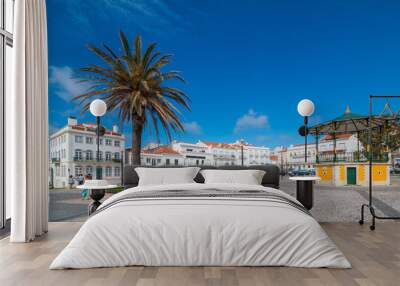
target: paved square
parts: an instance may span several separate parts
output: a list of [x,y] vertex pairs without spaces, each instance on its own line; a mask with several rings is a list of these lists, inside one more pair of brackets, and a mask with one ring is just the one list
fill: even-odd
[[[314,189],[314,206],[311,212],[316,219],[320,222],[357,222],[360,218],[360,208],[362,204],[368,202],[368,188],[357,186],[350,186],[338,187],[328,186],[317,183]],[[79,190],[56,189],[58,190],[50,190],[50,200],[49,221],[85,221],[87,218],[87,207],[91,200],[85,200],[81,198]],[[388,187],[374,187],[374,205],[377,209],[377,215],[394,216],[400,216],[400,176],[392,176],[392,185]],[[289,180],[287,176],[281,180],[281,190],[291,195],[295,196],[295,182]],[[366,213],[366,221],[371,220],[368,210]],[[106,194],[105,198],[109,197],[112,194]]]

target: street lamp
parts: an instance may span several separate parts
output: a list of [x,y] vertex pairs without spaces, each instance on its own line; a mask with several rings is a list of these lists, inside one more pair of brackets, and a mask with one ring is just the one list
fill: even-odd
[[308,117],[312,115],[314,111],[315,107],[313,102],[311,100],[307,99],[302,99],[298,104],[297,109],[299,114],[304,117],[304,126],[305,130],[304,134],[305,140],[305,163],[307,163],[307,137],[308,131],[307,127],[308,121]]
[[[90,103],[90,111],[96,118],[97,127],[96,131],[97,139],[97,152],[96,159],[99,164],[100,161],[100,156],[99,158],[100,152],[100,117],[104,115],[105,114],[107,110],[107,106],[105,102],[100,99],[96,99]],[[96,179],[102,179],[102,169],[100,165],[98,164],[96,168]]]
[[241,165],[244,166],[244,143],[245,143],[244,139],[240,139],[241,153]]

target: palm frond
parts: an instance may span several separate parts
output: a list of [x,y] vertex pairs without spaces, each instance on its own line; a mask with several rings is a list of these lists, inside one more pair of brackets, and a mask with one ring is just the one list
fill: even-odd
[[[121,31],[119,35],[122,48],[121,53],[117,53],[110,47],[104,44],[101,49],[89,44],[88,49],[94,53],[103,61],[103,65],[90,65],[80,68],[78,81],[89,85],[88,90],[72,99],[82,104],[82,112],[88,110],[92,99],[101,97],[105,101],[110,111],[116,110],[121,124],[128,122],[141,125],[149,129],[159,139],[161,128],[170,140],[174,132],[185,131],[180,118],[183,109],[190,111],[190,100],[185,92],[175,87],[165,84],[175,81],[186,83],[180,72],[175,70],[165,70],[172,59],[172,55],[156,51],[157,43],[152,43],[143,49],[141,38],[139,34],[134,38],[132,49],[125,34]],[[134,142],[141,142],[140,139]]]

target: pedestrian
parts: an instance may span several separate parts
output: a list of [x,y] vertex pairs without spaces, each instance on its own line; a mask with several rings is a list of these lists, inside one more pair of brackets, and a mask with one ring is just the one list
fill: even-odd
[[84,178],[82,174],[79,174],[78,181],[79,179],[79,185],[83,185],[84,183]]
[[70,190],[71,189],[72,189],[74,184],[74,180],[72,175],[69,175],[68,182]]
[[[85,188],[83,190],[82,188],[81,195],[82,199],[86,199],[85,200],[89,199],[89,190]],[[89,180],[89,176],[87,175],[86,174],[83,178],[85,182],[86,181]],[[84,185],[84,182],[83,183]]]

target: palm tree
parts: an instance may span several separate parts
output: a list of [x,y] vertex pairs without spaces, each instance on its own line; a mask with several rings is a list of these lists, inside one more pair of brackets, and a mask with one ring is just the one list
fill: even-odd
[[102,59],[105,65],[90,65],[80,69],[80,82],[92,85],[86,93],[77,96],[72,100],[79,100],[83,107],[83,112],[89,110],[90,102],[94,97],[101,97],[107,104],[109,110],[117,110],[121,123],[132,122],[132,164],[140,166],[140,156],[142,137],[142,133],[145,127],[151,127],[159,141],[160,125],[170,140],[172,131],[185,131],[179,117],[180,113],[179,107],[190,110],[188,96],[180,89],[164,84],[169,80],[177,80],[181,82],[185,82],[178,71],[164,71],[165,66],[169,64],[172,56],[155,51],[156,43],[151,43],[143,52],[141,38],[138,34],[134,40],[134,49],[131,48],[125,35],[121,30],[120,37],[122,48],[122,55],[117,55],[108,45],[103,45],[103,49],[91,45],[87,48]]

